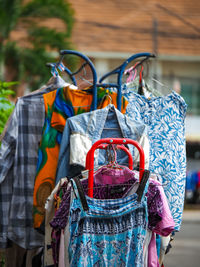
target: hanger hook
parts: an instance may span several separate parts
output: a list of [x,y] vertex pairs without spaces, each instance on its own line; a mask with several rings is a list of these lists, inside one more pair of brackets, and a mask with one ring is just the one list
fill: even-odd
[[106,148],[106,151],[107,159],[110,165],[111,164],[115,164],[117,159],[116,147],[117,146],[113,144],[109,144]]
[[109,99],[109,104],[113,104],[112,99],[113,98],[109,95],[109,91],[107,88],[106,93],[103,97],[101,101],[100,106],[102,106],[105,99],[107,96]]
[[110,104],[112,104],[112,98],[108,93],[104,96],[107,97],[108,97],[110,101],[109,105]]

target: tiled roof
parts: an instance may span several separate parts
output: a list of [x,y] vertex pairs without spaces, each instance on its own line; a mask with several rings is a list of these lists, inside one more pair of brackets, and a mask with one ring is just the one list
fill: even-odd
[[[75,24],[73,32],[73,41],[77,50],[83,51],[133,53],[144,51],[153,52],[156,45],[159,54],[168,55],[200,55],[200,1],[196,0],[144,0],[140,1],[132,0],[69,0],[75,11]],[[155,19],[157,22],[157,31],[154,25]]]

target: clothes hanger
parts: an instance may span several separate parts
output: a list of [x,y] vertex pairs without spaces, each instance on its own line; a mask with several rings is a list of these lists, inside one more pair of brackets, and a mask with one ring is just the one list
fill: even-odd
[[[150,91],[148,85],[147,87],[144,78],[143,69],[144,71],[144,65],[143,67],[144,62],[148,62],[148,58],[145,58],[139,62],[136,62],[135,65],[125,70],[124,73],[126,75],[128,75],[128,77],[126,80],[126,86],[130,87],[128,88],[134,87],[137,89],[137,93],[141,95],[145,95],[148,98],[150,98]],[[137,68],[138,68],[141,67],[139,72],[138,85],[137,87],[137,81],[134,80],[136,80],[137,72]],[[149,72],[147,69],[147,74]],[[148,90],[149,92],[149,93],[147,92]],[[148,66],[148,64],[146,65]],[[148,69],[150,68],[146,68]]]
[[143,65],[139,63],[136,63],[135,65],[124,71],[125,76],[126,75],[128,74],[128,79],[127,77],[126,83],[127,83],[131,84],[130,83],[135,80],[137,73],[137,69],[136,69],[140,64],[141,66],[141,68],[139,74],[139,75],[138,92],[137,90],[138,94],[143,95],[144,95],[143,88],[144,84],[143,79]]
[[[54,83],[58,86],[56,87],[67,87],[74,90],[79,90],[79,88],[73,84],[68,83],[64,80],[62,78],[59,74],[59,73],[58,69],[62,71],[69,70],[67,71],[68,75],[70,72],[73,79],[74,77],[72,75],[77,73],[81,70],[80,69],[83,69],[83,66],[80,67],[79,70],[73,73],[66,67],[65,67],[63,63],[61,62],[60,66],[58,63],[46,63],[46,66],[51,68],[51,72],[53,76],[50,79],[51,84]],[[80,108],[91,107],[91,105],[79,105],[77,106],[73,105],[73,108]],[[76,80],[76,85],[77,83],[77,78]],[[92,92],[90,91],[86,90],[88,91],[86,92]],[[85,90],[80,90],[83,91]],[[72,79],[71,80],[72,82]]]
[[[118,92],[117,97],[117,107],[121,112],[121,103],[122,91],[121,93],[122,87],[122,77],[126,68],[129,63],[139,58],[145,58],[145,60],[149,58],[155,58],[155,55],[151,53],[147,53],[145,52],[143,53],[139,53],[135,54],[130,57],[119,66],[113,70],[109,72],[100,78],[99,81],[98,86],[104,86],[103,80],[104,82],[104,80],[112,75],[117,75],[117,82],[115,83],[110,83],[110,87],[114,87],[116,88]],[[108,85],[107,83],[106,85]]]
[[[82,80],[90,85],[90,86],[94,84],[88,80],[87,80],[82,76],[80,75],[76,80],[74,76],[78,74],[80,71],[84,70],[85,75],[86,77],[86,73],[85,66],[89,64],[87,62],[82,64],[80,68],[76,71],[72,73],[67,67],[65,67],[64,63],[60,62],[61,63],[47,63],[46,66],[51,67],[51,72],[53,76],[52,78],[56,77],[60,77],[62,79],[60,75],[59,76],[58,68],[61,72],[65,71],[68,74],[70,78],[73,83],[74,84],[76,84],[76,86],[74,85],[73,90],[74,89],[78,89],[77,84],[78,79],[79,80]],[[67,85],[71,85],[70,83],[66,83]],[[80,88],[80,82],[79,84],[79,90]]]
[[[78,84],[79,90],[87,90],[89,93],[89,88],[92,88],[93,84],[93,83],[92,79],[88,80],[90,79],[83,78],[88,76],[87,73],[86,66],[88,66],[88,62],[84,62],[79,69],[71,74],[74,77],[79,74],[80,75],[76,77],[76,82],[80,81],[81,80],[82,82]],[[83,71],[83,74],[80,73]],[[87,88],[86,86],[87,84]]]
[[141,67],[139,75],[139,81],[138,90],[138,94],[143,95],[144,95],[143,86],[144,85],[143,80],[143,65],[141,65]]
[[93,197],[93,188],[94,176],[93,178],[94,172],[94,153],[96,149],[99,145],[103,143],[110,144],[124,144],[122,145],[130,144],[134,145],[138,150],[140,155],[140,165],[139,176],[139,180],[140,182],[142,178],[144,173],[145,162],[145,158],[144,151],[140,145],[135,141],[131,139],[116,138],[110,139],[112,138],[103,138],[105,139],[101,139],[94,143],[90,150],[89,159],[87,162],[88,162],[89,172],[88,185],[88,195],[91,197]]
[[50,68],[51,68],[51,72],[52,76],[48,82],[47,85],[55,84],[59,87],[70,87],[72,89],[78,89],[77,86],[74,85],[66,82],[59,74],[59,73],[58,69],[62,71],[63,71],[63,69],[64,65],[62,64],[59,66],[56,65],[56,63],[46,63],[46,66]]
[[[90,150],[89,155],[89,160],[87,160],[89,167],[88,189],[88,193],[89,197],[93,197],[93,189],[94,189],[93,185],[93,181],[94,177],[93,176],[94,172],[93,171],[94,159],[94,155],[95,149],[99,147],[99,145],[104,143],[109,144],[123,144],[127,143],[132,144],[138,148],[140,155],[140,167],[144,167],[144,152],[142,148],[136,141],[129,139],[116,138],[112,139],[108,138],[98,140],[96,143],[94,143]],[[146,184],[149,177],[150,172],[148,170],[140,169],[139,185],[136,191],[136,192],[138,196],[137,200],[140,202],[142,198],[145,187]],[[85,205],[86,210],[88,209],[87,202],[80,180],[76,177],[71,179],[76,182],[79,193],[82,197],[83,201],[83,209]]]
[[[92,82],[85,79],[81,74],[79,78],[80,79],[82,80],[89,85],[92,91],[93,98],[91,108],[91,110],[96,110],[97,108],[97,74],[94,66],[92,62],[88,57],[81,53],[77,51],[71,50],[61,50],[60,53],[61,56],[59,61],[56,63],[47,63],[46,65],[51,67],[55,67],[55,68],[65,72],[71,80],[73,85],[77,86],[78,85],[77,81],[77,77],[74,77],[83,70],[84,72],[86,66],[89,66],[90,69],[92,74]],[[82,61],[83,59],[83,63],[81,66],[77,71],[73,72],[68,68],[64,65],[63,60],[66,55],[71,55],[79,57]]]
[[[167,86],[155,78],[154,77],[150,78],[153,80],[152,81],[156,83],[160,86],[161,86],[163,92],[163,88],[167,89],[167,93],[170,93],[174,90],[172,89],[171,89]],[[166,94],[166,92],[164,93],[165,92],[159,94],[161,95],[158,96],[162,96]],[[155,93],[159,92],[159,90],[157,89],[152,89],[156,92]]]
[[[128,156],[129,160],[129,161],[128,165],[129,169],[133,170],[133,159],[130,151],[126,146],[118,144],[114,149],[120,149],[126,152]],[[89,162],[91,155],[91,149],[90,149],[87,154],[86,159],[86,169],[89,169]],[[110,145],[108,144],[99,144],[97,148],[98,149],[105,149],[107,150]],[[116,157],[115,160],[116,162]],[[104,166],[106,166],[105,164]],[[122,167],[124,167],[123,165]]]
[[[152,96],[155,97],[163,96],[162,92],[154,88],[147,83],[144,77],[143,66],[144,61],[139,64],[142,66],[139,74],[139,78],[135,75],[137,75],[137,70],[136,68],[138,63],[126,70],[125,70],[124,74],[127,75],[128,75],[128,77],[124,86],[125,87],[124,92],[128,91],[133,90],[138,93],[138,94],[143,95],[148,99],[151,99]],[[152,77],[151,80],[157,82],[159,85],[164,86],[163,84]],[[148,66],[149,61],[146,61],[147,68],[148,70],[149,68],[149,64]],[[144,76],[148,76],[149,71],[147,70],[147,75]],[[139,86],[136,85],[139,83]]]
[[[97,108],[97,75],[96,70],[92,62],[88,57],[81,53],[77,51],[71,50],[62,50],[60,51],[61,59],[60,57],[60,62],[62,62],[66,54],[67,55],[74,55],[79,57],[87,63],[83,67],[84,69],[87,64],[89,66],[92,73],[92,81],[93,79],[92,86],[92,91],[93,99],[91,107],[91,110],[96,110]],[[75,73],[71,73],[71,75],[73,78],[76,73],[77,75],[76,71]],[[79,70],[80,72],[80,69]]]
[[[129,158],[129,169],[133,170],[133,160],[132,155],[128,148],[123,145],[119,145],[111,144],[107,146],[106,149],[107,160],[108,162],[104,167],[105,169],[105,167],[109,169],[109,168],[114,169],[127,169],[127,166],[118,164],[117,161],[117,154],[116,150],[119,149],[120,149],[126,152]],[[131,163],[131,168],[130,165],[130,161]]]

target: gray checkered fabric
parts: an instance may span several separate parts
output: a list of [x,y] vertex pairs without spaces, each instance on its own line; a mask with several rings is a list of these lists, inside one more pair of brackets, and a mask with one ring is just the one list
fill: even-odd
[[59,87],[55,83],[36,93],[18,99],[2,143],[0,150],[0,248],[4,248],[8,247],[8,239],[12,241],[21,247],[28,249],[43,246],[44,242],[44,236],[38,233],[33,227],[32,211],[33,209],[33,193],[38,154],[38,146],[41,138],[45,115],[45,110],[44,105],[43,94],[55,89]]

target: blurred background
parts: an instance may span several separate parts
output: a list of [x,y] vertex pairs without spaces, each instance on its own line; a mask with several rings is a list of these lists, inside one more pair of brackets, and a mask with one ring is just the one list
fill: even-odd
[[[39,88],[48,81],[51,76],[50,70],[44,65],[48,62],[56,62],[59,57],[59,50],[64,49],[72,49],[82,52],[91,58],[95,65],[99,77],[118,66],[131,55],[140,52],[151,52],[158,56],[149,63],[146,77],[153,86],[165,94],[169,93],[172,89],[181,94],[185,100],[188,106],[186,121],[187,158],[188,181],[186,191],[186,203],[195,204],[200,204],[199,190],[200,184],[200,63],[200,2],[196,0],[182,0],[165,2],[161,0],[144,0],[139,2],[134,0],[104,0],[100,1],[84,0],[60,0],[56,1],[48,0],[0,0],[0,81],[0,95],[1,99],[0,108],[0,117],[1,121],[0,128],[0,134],[13,107],[4,97],[13,92],[5,90],[11,86],[15,93],[11,98],[14,102],[17,97]],[[72,66],[76,65],[76,60],[68,59],[66,64]],[[11,85],[4,82],[12,82]],[[154,78],[161,83],[155,82]]]
[[[173,90],[181,94],[188,106],[186,121],[187,163],[187,178],[185,208],[186,216],[185,222],[191,222],[188,218],[193,218],[192,223],[199,227],[200,197],[200,25],[200,1],[194,0],[144,0],[140,1],[132,0],[103,0],[99,1],[93,0],[32,0],[0,0],[0,124],[0,133],[2,132],[5,124],[13,108],[16,98],[37,89],[47,82],[51,75],[49,69],[44,65],[48,62],[56,62],[59,57],[59,49],[73,49],[81,52],[90,57],[94,63],[99,77],[118,66],[125,60],[133,54],[141,52],[152,52],[158,57],[150,61],[147,74],[150,83],[164,94],[168,94]],[[170,262],[165,266],[188,266],[183,263],[176,263],[173,257],[178,245],[176,245]],[[195,247],[200,252],[200,244],[193,240]],[[186,237],[183,237],[185,244],[187,244]],[[191,250],[197,252],[191,245]],[[180,254],[184,254],[182,248]],[[192,212],[187,215],[187,211]],[[191,230],[190,226],[187,231]]]

